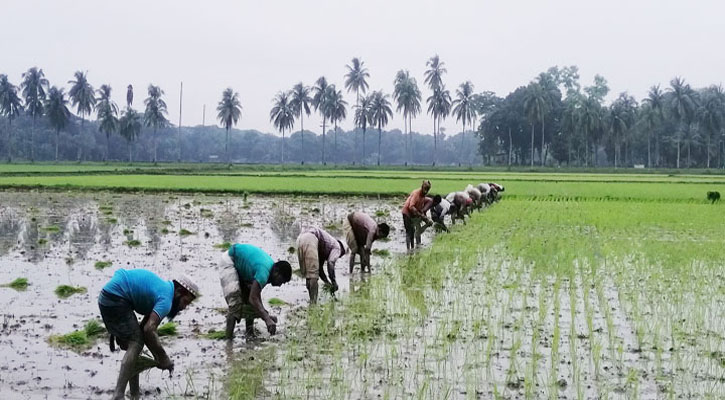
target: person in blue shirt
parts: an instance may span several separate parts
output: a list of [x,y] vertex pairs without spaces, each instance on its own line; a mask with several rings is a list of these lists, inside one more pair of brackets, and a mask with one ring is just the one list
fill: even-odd
[[[255,318],[260,318],[265,322],[268,332],[273,336],[276,332],[277,318],[270,315],[264,307],[261,298],[261,291],[268,284],[279,286],[290,281],[292,273],[291,265],[286,261],[282,260],[275,262],[270,255],[258,247],[248,244],[234,244],[228,251],[223,254],[219,264],[219,273],[224,296],[229,308],[226,317],[226,337],[231,340],[234,336],[234,327],[244,316],[247,338],[254,335],[253,323]],[[251,306],[251,311],[245,306]]]
[[[140,395],[138,374],[133,375],[134,365],[145,344],[153,355],[160,369],[173,372],[174,364],[167,355],[159,340],[157,329],[163,318],[172,319],[198,296],[198,287],[188,276],[182,276],[172,281],[164,280],[154,273],[144,269],[119,269],[102,289],[99,295],[98,302],[103,321],[111,337],[110,342],[111,351],[115,351],[115,342],[125,351],[113,398],[115,400],[124,399],[126,385],[130,384],[130,394],[132,399],[138,399]],[[143,316],[141,323],[137,321],[136,313]]]

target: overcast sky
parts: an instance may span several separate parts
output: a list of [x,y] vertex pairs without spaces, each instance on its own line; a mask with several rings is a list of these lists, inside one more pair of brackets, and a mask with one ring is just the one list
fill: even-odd
[[[448,69],[443,81],[452,92],[462,81],[471,80],[477,91],[492,90],[502,97],[552,65],[578,65],[583,85],[588,85],[597,72],[609,81],[612,96],[626,90],[640,100],[654,83],[666,85],[672,77],[680,75],[696,87],[722,82],[725,69],[723,6],[722,1],[620,0],[467,0],[376,0],[358,1],[330,0],[241,1],[195,0],[133,0],[111,1],[87,0],[2,0],[0,32],[0,73],[8,74],[12,82],[19,85],[22,72],[33,66],[41,67],[52,84],[66,86],[76,70],[87,71],[94,88],[108,82],[113,88],[115,102],[125,105],[125,88],[130,82],[135,88],[134,107],[140,109],[149,83],[160,85],[166,94],[170,120],[176,125],[179,117],[179,82],[184,81],[182,125],[196,125],[202,123],[202,107],[206,104],[206,124],[217,124],[215,108],[226,86],[239,92],[244,110],[238,128],[274,132],[268,115],[274,95],[300,81],[311,86],[320,75],[342,88],[346,66],[354,56],[361,57],[370,71],[370,89],[391,93],[395,71],[407,68],[422,87],[424,100],[431,94],[422,85],[426,59],[438,53]],[[413,121],[414,130],[430,134],[433,120],[425,114]],[[319,131],[320,117],[305,119],[305,127]],[[461,129],[451,117],[443,125],[450,134]],[[402,128],[402,117],[396,114],[387,128]],[[351,108],[342,128],[352,129]],[[354,92],[345,97],[351,107],[355,101]]]

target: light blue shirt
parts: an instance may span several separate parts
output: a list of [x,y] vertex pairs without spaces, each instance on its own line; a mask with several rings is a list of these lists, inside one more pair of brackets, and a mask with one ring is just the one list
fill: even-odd
[[232,259],[241,281],[245,283],[250,283],[255,279],[262,289],[268,282],[269,276],[274,262],[270,255],[258,247],[248,244],[235,244],[229,249],[228,253]]
[[153,311],[162,319],[168,315],[171,309],[174,295],[174,286],[173,282],[164,280],[154,273],[144,269],[133,269],[131,270],[119,269],[114,274],[112,278],[102,289],[106,292],[123,298],[129,301],[132,305],[135,312],[145,316],[149,314]]

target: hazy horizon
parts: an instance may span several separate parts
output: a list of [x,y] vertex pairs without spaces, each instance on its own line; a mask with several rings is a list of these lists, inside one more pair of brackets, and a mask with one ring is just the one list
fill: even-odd
[[[184,82],[182,125],[202,124],[202,107],[206,103],[206,125],[217,124],[215,108],[226,86],[240,93],[243,109],[242,118],[236,128],[276,133],[268,117],[274,95],[300,81],[311,86],[320,75],[344,90],[345,65],[354,57],[361,57],[370,73],[369,88],[391,94],[395,71],[408,68],[421,87],[424,101],[431,94],[423,82],[426,59],[437,53],[449,69],[443,80],[453,96],[458,85],[468,79],[474,83],[476,92],[490,90],[502,97],[552,66],[578,65],[583,87],[590,84],[595,74],[603,75],[610,84],[610,99],[625,90],[640,100],[654,83],[666,87],[670,79],[680,75],[696,88],[722,82],[725,55],[713,47],[716,37],[725,37],[725,25],[719,20],[723,6],[713,1],[684,2],[647,0],[638,2],[614,1],[591,4],[579,1],[454,1],[358,1],[346,2],[322,1],[258,3],[169,1],[108,3],[87,0],[69,1],[43,0],[5,3],[6,20],[0,29],[5,40],[0,43],[5,62],[0,68],[18,86],[23,72],[33,65],[43,69],[51,84],[67,88],[75,70],[85,70],[94,89],[105,83],[112,85],[114,101],[124,107],[126,86],[133,83],[135,91],[134,108],[142,109],[148,83],[159,85],[165,91],[171,123],[179,123],[179,83]],[[432,118],[424,112],[413,123],[414,130],[428,135],[432,129]],[[356,94],[345,92],[349,117],[339,125],[346,130],[353,128],[351,114]],[[320,132],[320,117],[305,117],[305,129]],[[442,125],[450,135],[462,128],[451,116]],[[396,113],[386,129],[402,129],[402,117]]]

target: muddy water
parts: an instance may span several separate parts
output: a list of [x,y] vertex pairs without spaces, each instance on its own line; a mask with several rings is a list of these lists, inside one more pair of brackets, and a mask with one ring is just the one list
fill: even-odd
[[[362,210],[395,226],[389,242],[378,242],[375,247],[399,254],[405,250],[399,206],[403,199],[385,199],[309,197],[223,197],[215,196],[137,195],[102,193],[87,194],[31,192],[2,192],[0,196],[0,283],[7,283],[19,277],[27,277],[31,284],[25,292],[0,287],[0,302],[3,325],[0,331],[0,399],[62,398],[79,399],[107,397],[114,386],[123,352],[111,353],[104,338],[88,350],[80,352],[56,348],[47,343],[48,336],[79,330],[87,320],[100,318],[96,300],[98,293],[117,268],[147,268],[168,279],[179,273],[187,273],[197,280],[204,296],[177,317],[179,336],[161,339],[176,365],[173,377],[154,369],[141,375],[141,389],[147,398],[189,397],[208,398],[223,397],[223,381],[230,361],[242,356],[248,347],[273,342],[284,336],[268,337],[265,331],[257,341],[246,343],[240,329],[233,345],[200,337],[211,329],[223,329],[223,316],[218,309],[225,306],[215,267],[221,251],[213,246],[225,242],[245,242],[260,246],[277,259],[288,259],[297,268],[296,255],[288,253],[301,229],[307,226],[323,226],[339,237],[342,218],[351,210]],[[283,334],[286,314],[299,307],[306,307],[307,295],[302,279],[295,277],[291,283],[280,288],[268,287],[263,290],[263,299],[277,297],[290,304],[282,307],[269,307],[280,319],[278,328]],[[342,295],[349,290],[350,279],[360,279],[358,268],[351,277],[347,272],[347,256],[338,262],[337,273]],[[60,300],[53,292],[60,284],[86,287],[88,292]],[[111,261],[113,265],[102,270],[94,268],[95,261]],[[385,260],[373,255],[373,269]],[[137,239],[141,244],[133,248],[126,243]],[[193,233],[185,236],[178,234],[183,228]],[[257,321],[257,329],[264,331],[263,323]],[[332,301],[323,294],[321,301]]]

